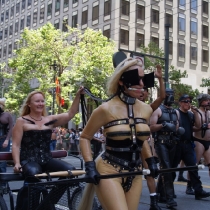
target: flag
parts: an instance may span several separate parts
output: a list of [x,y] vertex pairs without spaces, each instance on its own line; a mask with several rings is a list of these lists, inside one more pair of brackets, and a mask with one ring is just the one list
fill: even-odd
[[61,96],[61,90],[60,83],[57,77],[55,81],[56,87],[56,101],[59,107],[60,106],[64,106],[65,102],[65,101]]

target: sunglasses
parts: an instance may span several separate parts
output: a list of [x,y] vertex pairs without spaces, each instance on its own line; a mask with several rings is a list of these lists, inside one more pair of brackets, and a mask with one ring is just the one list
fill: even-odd
[[187,103],[192,103],[192,101],[190,100],[184,100],[180,102]]

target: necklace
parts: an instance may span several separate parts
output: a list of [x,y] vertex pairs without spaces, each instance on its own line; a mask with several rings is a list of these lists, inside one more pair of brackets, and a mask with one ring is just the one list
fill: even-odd
[[41,121],[42,120],[42,116],[40,120],[35,119],[32,117],[31,117],[30,113],[29,115],[33,120],[37,121]]

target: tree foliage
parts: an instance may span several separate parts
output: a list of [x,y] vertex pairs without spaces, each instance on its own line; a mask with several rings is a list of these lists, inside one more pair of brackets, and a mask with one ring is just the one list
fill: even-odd
[[[106,97],[105,92],[105,83],[108,76],[110,76],[113,71],[112,60],[112,55],[114,52],[114,43],[103,35],[101,31],[95,31],[89,28],[82,32],[78,29],[69,27],[67,32],[63,32],[54,28],[54,26],[50,23],[47,24],[35,30],[26,28],[23,32],[19,41],[19,48],[15,52],[16,56],[9,60],[9,67],[13,69],[13,73],[3,75],[10,80],[9,91],[4,95],[8,100],[7,106],[16,113],[18,111],[28,93],[32,91],[30,81],[32,81],[36,78],[39,85],[35,88],[43,91],[46,95],[46,104],[50,107],[52,103],[52,89],[55,88],[54,76],[58,77],[61,85],[61,95],[64,99],[68,107],[70,105],[76,91],[80,85],[82,85],[90,89],[92,93],[100,97]],[[53,69],[52,65],[56,60],[57,67]]]
[[[195,105],[196,101],[196,97],[199,93],[199,90],[197,89],[193,90],[192,87],[192,86],[184,84],[181,82],[181,78],[187,78],[187,71],[181,71],[180,69],[176,69],[172,64],[170,67],[169,65],[169,73],[168,71],[169,77],[169,82],[170,84],[172,89],[174,89],[175,93],[175,101],[178,101],[179,97],[183,94],[188,94],[194,98],[193,104],[194,103]],[[154,42],[150,42],[147,47],[143,46],[141,48],[141,52],[143,53],[157,56],[161,58],[164,58],[164,53],[163,49],[160,49]],[[165,63],[163,59],[147,57],[146,55],[145,60],[145,67],[149,72],[153,71],[155,66],[158,64],[162,65],[163,75],[165,75],[164,66]],[[156,82],[156,88],[158,88],[158,84]]]

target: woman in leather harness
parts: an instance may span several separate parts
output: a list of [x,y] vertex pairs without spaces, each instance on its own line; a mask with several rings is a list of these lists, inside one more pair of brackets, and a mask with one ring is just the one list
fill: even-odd
[[[129,210],[127,209],[134,210],[138,208],[139,201],[142,187],[142,178],[140,175],[126,178],[118,178],[104,179],[99,181],[97,177],[99,175],[113,174],[130,171],[136,171],[141,169],[140,152],[147,163],[153,177],[157,176],[157,167],[151,154],[151,151],[147,140],[150,135],[150,130],[148,125],[148,121],[153,111],[150,106],[136,99],[138,97],[144,86],[143,80],[144,78],[144,73],[141,60],[137,59],[127,58],[116,67],[115,71],[109,81],[107,86],[109,95],[116,95],[111,100],[103,104],[94,110],[89,120],[80,137],[80,145],[82,154],[85,161],[87,183],[88,182],[95,184],[95,190],[104,210],[114,209]],[[96,163],[93,161],[91,151],[90,142],[94,134],[102,125],[104,128],[104,134],[106,137],[106,149],[104,153],[96,159]],[[81,202],[79,209],[90,209],[91,197],[94,191],[93,184],[88,184]]]

